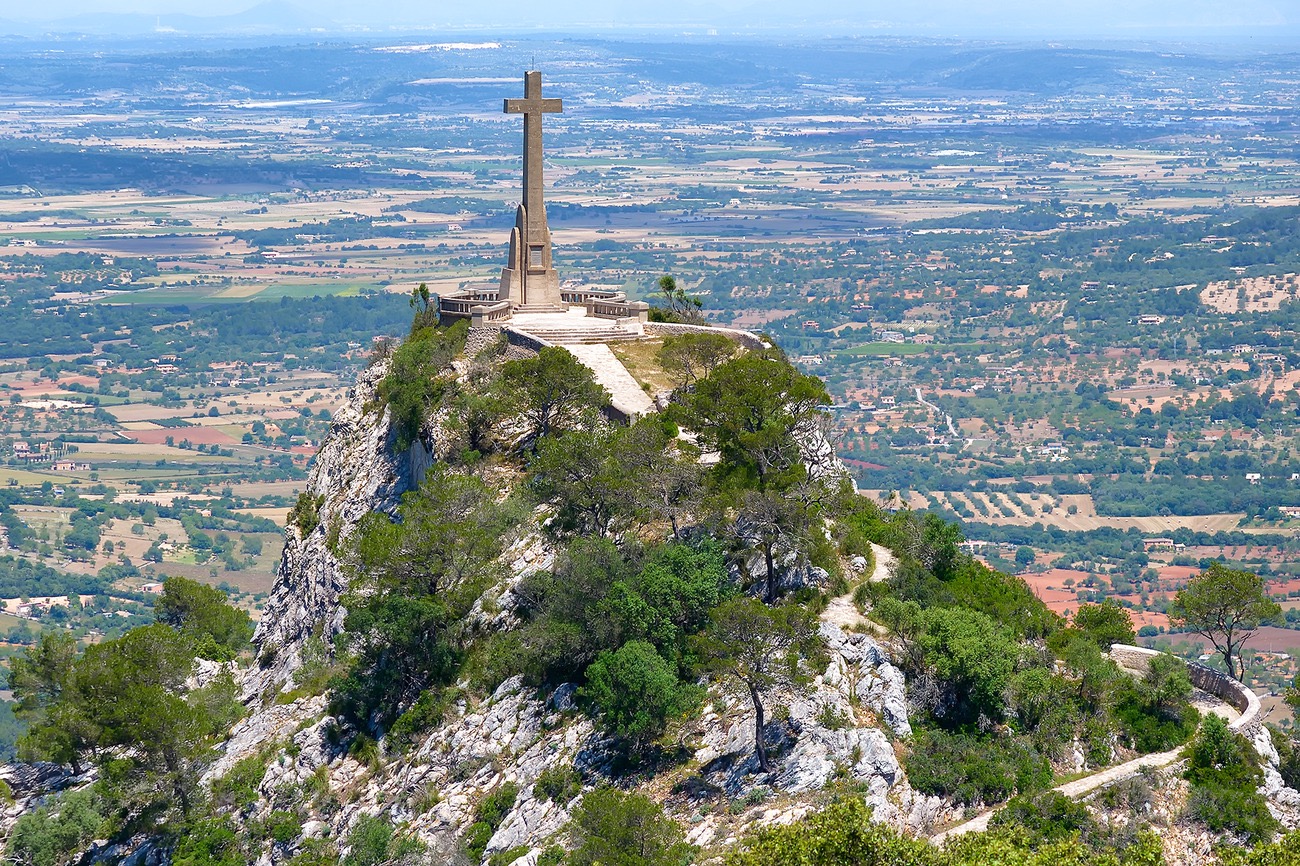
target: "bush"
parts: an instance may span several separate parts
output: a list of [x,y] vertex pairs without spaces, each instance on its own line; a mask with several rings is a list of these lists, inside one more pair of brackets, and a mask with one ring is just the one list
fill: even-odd
[[1257,789],[1263,777],[1254,748],[1244,737],[1230,730],[1222,717],[1211,714],[1204,718],[1195,737],[1184,752],[1188,762],[1184,777],[1192,784],[1192,792],[1188,802],[1187,814],[1214,832],[1227,830],[1243,835],[1252,843],[1271,838],[1278,826]]
[[690,703],[690,694],[678,681],[675,666],[664,660],[650,643],[638,640],[629,642],[614,653],[604,652],[587,669],[587,684],[579,693],[599,710],[601,724],[605,729],[630,742],[635,750],[663,732],[668,719],[681,713]]
[[394,866],[399,863],[412,861],[426,849],[418,840],[407,837],[398,837],[392,824],[380,817],[363,815],[354,824],[344,843],[349,853],[341,860],[341,866]]
[[535,797],[556,803],[562,806],[567,804],[582,790],[582,776],[573,765],[564,764],[548,767],[540,773],[533,787],[533,793]]
[[453,384],[442,377],[453,359],[463,350],[468,332],[468,324],[462,320],[449,328],[427,327],[416,330],[392,352],[389,371],[376,387],[380,403],[388,407],[398,450],[406,450],[417,439],[427,416],[451,388]]
[[1139,680],[1125,679],[1118,688],[1114,713],[1136,750],[1145,753],[1168,750],[1187,741],[1196,730],[1199,714],[1189,702],[1193,689],[1185,664],[1179,659],[1163,654],[1152,658],[1146,674]]
[[1030,843],[1033,847],[1070,838],[1093,828],[1093,822],[1086,807],[1055,791],[1047,791],[1034,795],[1022,795],[1012,798],[990,821],[990,827],[1021,827],[1027,831]]
[[398,748],[406,748],[413,744],[419,734],[439,724],[452,700],[459,692],[453,688],[430,688],[422,692],[416,700],[393,724],[388,733],[389,743]]
[[475,811],[475,821],[466,831],[462,841],[466,853],[474,863],[480,863],[489,841],[513,807],[518,795],[518,786],[512,782],[507,782],[480,802]]
[[287,518],[289,524],[298,528],[300,537],[307,538],[319,524],[320,520],[319,511],[325,500],[323,495],[315,496],[305,491],[300,493]]
[[5,850],[13,861],[31,866],[59,866],[72,861],[98,833],[104,820],[90,791],[82,791],[65,795],[20,817],[14,825]]
[[262,827],[262,832],[265,837],[282,844],[291,842],[299,837],[302,833],[302,822],[295,813],[284,810],[274,810],[266,818]]
[[871,810],[859,797],[838,799],[822,811],[796,824],[762,830],[747,840],[727,857],[725,866],[802,866],[807,863],[822,866],[937,866],[943,854],[927,841],[908,839],[889,827],[871,820]]
[[172,866],[243,866],[250,860],[232,823],[227,818],[209,818],[190,823],[179,836],[179,840],[171,859]]
[[610,788],[602,788],[585,795],[574,810],[570,830],[573,848],[568,860],[569,866],[685,866],[693,860],[695,849],[684,842],[682,832],[675,822],[665,816],[658,805],[642,794],[626,793]]
[[912,750],[906,760],[907,774],[912,787],[924,793],[950,797],[962,805],[992,804],[1005,800],[1017,793],[1031,793],[1047,787],[1052,779],[1050,763],[1022,737],[994,737],[964,733],[949,733],[941,730],[923,729],[917,732]]
[[247,808],[259,799],[259,786],[266,772],[266,759],[261,755],[252,755],[237,761],[224,776],[213,780],[211,787],[214,802],[221,807],[233,807],[240,810]]

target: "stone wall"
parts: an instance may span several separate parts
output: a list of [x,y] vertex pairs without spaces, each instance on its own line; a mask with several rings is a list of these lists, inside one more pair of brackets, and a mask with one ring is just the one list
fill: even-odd
[[535,352],[539,352],[542,348],[554,346],[551,342],[524,331],[509,327],[505,327],[504,332],[510,345]]
[[[1194,662],[1187,665],[1189,676],[1194,686],[1221,699],[1238,710],[1242,715],[1229,726],[1252,739],[1261,727],[1260,715],[1261,705],[1257,696],[1245,685],[1215,669]],[[1150,660],[1162,653],[1148,648],[1118,644],[1113,644],[1110,650],[1110,658],[1122,667],[1143,674],[1150,664]]]
[[700,333],[704,332],[719,333],[732,339],[748,349],[755,350],[762,350],[768,346],[761,338],[752,332],[740,329],[673,323],[647,322],[644,326],[644,333],[650,336],[670,336],[691,333]]

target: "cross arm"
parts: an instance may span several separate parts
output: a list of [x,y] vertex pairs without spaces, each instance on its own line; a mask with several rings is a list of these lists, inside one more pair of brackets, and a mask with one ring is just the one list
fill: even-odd
[[562,98],[548,98],[546,99],[504,99],[504,113],[511,114],[550,113],[562,113]]

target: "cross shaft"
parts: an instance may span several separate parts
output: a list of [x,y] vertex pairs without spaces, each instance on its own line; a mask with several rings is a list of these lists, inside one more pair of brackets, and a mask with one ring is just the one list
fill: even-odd
[[562,112],[562,100],[557,98],[547,99],[542,98],[542,83],[540,71],[527,71],[525,75],[525,94],[523,99],[504,99],[504,114],[522,114],[524,118],[524,178],[523,202],[530,221],[537,215],[544,220],[543,190],[543,153],[542,122],[544,114]]

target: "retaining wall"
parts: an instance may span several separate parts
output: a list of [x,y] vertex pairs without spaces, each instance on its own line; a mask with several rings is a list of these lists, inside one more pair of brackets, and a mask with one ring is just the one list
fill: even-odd
[[762,351],[767,345],[758,335],[746,330],[712,326],[656,322],[645,322],[644,331],[647,335],[656,336],[670,336],[691,333],[720,333],[739,343],[747,349]]
[[[1194,686],[1217,697],[1236,708],[1242,715],[1228,726],[1252,739],[1261,726],[1260,718],[1261,705],[1257,696],[1245,685],[1217,670],[1198,663],[1187,663],[1189,676]],[[1162,653],[1149,648],[1118,644],[1112,644],[1109,655],[1111,659],[1121,666],[1139,672],[1146,672],[1151,659]]]

